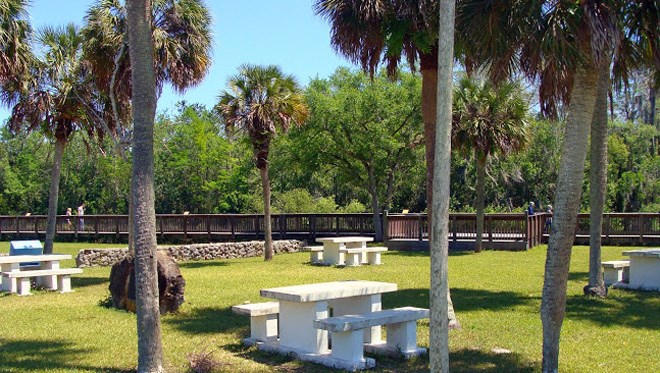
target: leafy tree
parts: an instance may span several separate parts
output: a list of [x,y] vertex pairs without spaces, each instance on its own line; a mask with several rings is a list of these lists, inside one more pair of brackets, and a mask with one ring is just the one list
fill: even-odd
[[78,131],[85,131],[88,136],[102,138],[103,132],[97,129],[94,122],[95,110],[93,106],[97,99],[95,90],[89,79],[89,66],[82,56],[82,38],[78,30],[72,23],[62,29],[46,28],[39,33],[38,40],[44,52],[43,57],[36,62],[32,69],[32,78],[34,85],[29,87],[29,91],[22,93],[13,109],[9,127],[15,132],[26,131],[43,131],[45,135],[54,140],[55,146],[49,195],[48,220],[44,249],[44,253],[52,253],[56,223],[61,165],[65,148],[72,135]]
[[328,79],[314,79],[307,88],[307,98],[312,114],[307,125],[290,136],[305,145],[304,151],[318,156],[318,161],[339,170],[345,181],[369,193],[371,209],[376,230],[376,240],[382,240],[380,219],[381,205],[389,206],[402,176],[417,163],[416,151],[422,140],[422,124],[417,97],[420,91],[419,80],[408,73],[401,73],[395,82],[390,82],[383,72],[371,80],[366,74],[340,68]]
[[273,254],[270,212],[270,187],[268,169],[268,157],[272,139],[277,133],[277,127],[286,132],[291,124],[300,125],[305,121],[308,115],[308,110],[294,77],[286,75],[276,66],[260,66],[244,65],[239,68],[239,74],[230,78],[228,82],[229,89],[221,93],[216,109],[224,119],[226,128],[230,130],[236,128],[245,131],[251,140],[253,147],[255,164],[261,173],[264,206],[265,236],[264,260],[271,260]]
[[476,160],[476,195],[475,199],[476,217],[476,234],[475,251],[480,252],[482,248],[482,241],[484,218],[484,188],[487,162],[491,155],[498,154],[505,156],[522,149],[527,144],[528,138],[527,106],[514,84],[502,84],[496,87],[486,81],[479,83],[464,77],[459,83],[454,96],[452,141],[455,147],[466,153],[474,152]]
[[134,125],[132,180],[131,194],[134,217],[130,228],[133,232],[135,252],[135,274],[138,347],[138,372],[163,372],[160,314],[158,298],[158,283],[156,253],[156,222],[155,217],[153,135],[154,121],[156,106],[156,77],[154,69],[154,41],[152,37],[152,12],[150,0],[127,0],[127,32],[131,63],[131,81],[135,94],[132,101]]

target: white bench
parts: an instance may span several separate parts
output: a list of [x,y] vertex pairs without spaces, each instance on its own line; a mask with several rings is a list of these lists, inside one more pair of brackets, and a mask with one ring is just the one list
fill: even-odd
[[307,246],[302,249],[305,251],[309,251],[310,253],[310,262],[313,263],[321,263],[323,259],[323,246]]
[[381,253],[389,250],[385,247],[367,247],[365,248],[347,248],[338,250],[340,253],[344,253],[346,257],[345,261],[347,266],[358,266],[362,264],[379,265],[381,264]]
[[83,272],[83,270],[79,268],[65,268],[61,269],[51,269],[31,270],[11,272],[3,272],[2,276],[7,277],[13,282],[18,280],[18,286],[12,283],[11,289],[17,289],[18,295],[30,295],[30,278],[35,277],[41,277],[52,276],[51,279],[57,278],[54,280],[46,281],[46,286],[51,290],[55,290],[59,289],[61,293],[65,293],[72,292],[70,277],[73,274],[79,274]]
[[[405,307],[373,312],[360,315],[347,315],[314,320],[314,328],[332,331],[332,340],[331,357],[351,362],[356,364],[364,360],[364,350],[377,353],[400,354],[407,358],[426,353],[426,349],[417,346],[416,320],[429,317],[429,310],[415,307]],[[364,329],[385,324],[387,333],[386,341],[373,341],[369,344],[363,345]]]
[[232,307],[232,311],[237,314],[246,315],[250,316],[250,338],[245,339],[244,343],[248,345],[253,345],[258,342],[265,342],[277,340],[278,334],[278,326],[279,302],[265,302],[263,303],[254,303],[238,305]]
[[620,282],[629,282],[629,270],[630,262],[627,260],[618,260],[614,261],[602,262],[604,282],[607,287],[615,283]]

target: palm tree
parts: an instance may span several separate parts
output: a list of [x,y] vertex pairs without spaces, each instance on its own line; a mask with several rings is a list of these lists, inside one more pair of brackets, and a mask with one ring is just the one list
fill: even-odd
[[45,28],[39,32],[38,41],[44,52],[43,57],[38,60],[32,68],[31,85],[28,91],[22,93],[13,109],[9,124],[14,133],[22,130],[33,131],[41,130],[48,137],[54,140],[55,148],[49,193],[48,217],[44,253],[52,253],[55,234],[61,164],[66,145],[73,134],[78,131],[84,130],[90,138],[97,137],[102,138],[103,132],[96,128],[93,118],[95,114],[94,103],[98,100],[93,86],[88,78],[90,73],[88,64],[82,57],[82,37],[76,26],[70,24],[63,28]]
[[[158,95],[164,83],[170,82],[177,91],[181,92],[200,83],[208,71],[211,64],[210,53],[211,48],[210,13],[201,0],[153,0],[149,9],[153,13],[152,26],[152,36],[154,40],[154,68]],[[105,118],[99,118],[101,123],[108,121],[118,123],[124,138],[120,142],[130,142],[130,103],[132,96],[131,67],[127,36],[127,21],[126,10],[119,0],[99,0],[96,4],[88,10],[86,17],[86,24],[83,31],[86,41],[84,48],[85,54],[92,64],[93,74],[97,85],[104,95]],[[129,250],[133,252],[133,236],[129,233]],[[129,225],[132,218],[132,204],[129,200]],[[121,145],[118,150],[122,152]]]
[[162,364],[162,349],[156,251],[156,235],[154,183],[153,131],[156,106],[156,79],[154,69],[154,43],[152,37],[151,0],[129,0],[127,4],[128,40],[130,50],[131,74],[132,86],[134,90],[133,101],[134,134],[133,149],[132,184],[133,224],[131,228],[133,232],[135,251],[136,305],[138,338],[138,372],[164,372]]
[[302,125],[308,116],[308,110],[303,96],[293,76],[283,74],[279,67],[271,65],[266,67],[249,65],[242,65],[239,69],[239,74],[229,78],[227,85],[229,89],[221,93],[216,109],[225,121],[226,128],[230,130],[236,128],[244,130],[248,134],[253,146],[255,166],[260,170],[263,191],[265,244],[264,249],[265,260],[271,260],[273,255],[270,207],[270,187],[268,169],[268,159],[271,140],[276,134],[279,126],[285,133],[291,124]]
[[517,86],[513,84],[501,84],[497,86],[485,81],[481,83],[465,78],[459,82],[454,96],[452,141],[455,147],[466,153],[474,151],[476,160],[476,196],[475,200],[476,214],[476,238],[475,251],[479,253],[482,249],[482,238],[484,223],[484,194],[485,174],[487,162],[491,155],[498,154],[505,156],[520,150],[527,144],[528,136],[527,106],[523,99]]
[[0,102],[9,106],[13,105],[16,101],[20,93],[26,89],[26,83],[30,80],[26,78],[33,58],[31,50],[30,41],[32,34],[32,30],[27,19],[26,7],[28,2],[27,0],[5,0],[0,3]]
[[458,22],[462,31],[463,52],[467,60],[490,66],[491,77],[500,78],[505,77],[518,67],[529,77],[540,80],[541,109],[547,113],[555,111],[557,103],[568,102],[564,145],[562,151],[555,203],[555,215],[548,245],[541,311],[543,330],[543,359],[542,368],[544,372],[556,372],[558,368],[559,338],[566,305],[566,288],[571,250],[580,199],[590,124],[592,120],[595,102],[599,69],[608,69],[607,61],[614,41],[618,40],[615,1],[600,2],[585,0],[574,2],[555,1],[495,3],[476,0],[463,0],[459,9]]
[[[171,83],[176,91],[183,92],[188,88],[199,84],[206,75],[211,64],[210,54],[212,42],[211,37],[211,15],[202,0],[153,0],[150,9],[153,13],[152,34],[154,42],[154,70],[158,95],[166,81]],[[128,107],[132,95],[130,74],[131,68],[127,36],[127,20],[126,9],[120,0],[100,0],[89,9],[85,18],[86,24],[82,31],[86,41],[84,46],[85,54],[91,63],[94,77],[98,86],[106,95],[109,114],[115,117],[117,122],[123,123],[126,128],[130,119],[123,114],[129,112]]]
[[[455,0],[440,0],[438,25],[438,67],[436,95],[438,130],[434,139],[435,155],[432,185],[435,192],[431,202],[433,214],[431,229],[431,237],[448,237],[449,231],[449,219],[450,181],[448,176],[451,166],[452,89],[452,80],[454,49],[454,34]],[[449,340],[448,331],[453,309],[449,295],[448,276],[448,240],[444,239],[431,240],[430,251],[431,262],[430,289],[430,334],[429,338],[430,350],[430,371],[434,373],[439,372],[449,372]]]
[[[316,13],[328,19],[332,28],[331,42],[335,49],[353,62],[360,64],[363,69],[373,75],[382,61],[385,63],[388,74],[392,76],[396,75],[402,56],[406,60],[411,70],[415,71],[418,61],[422,79],[422,94],[421,103],[424,126],[426,171],[427,214],[429,227],[433,225],[432,184],[434,170],[437,99],[438,49],[438,22],[439,2],[430,0],[315,0],[314,7]],[[450,295],[448,292],[450,327],[455,328],[461,327],[455,316]],[[430,234],[429,241],[431,246],[434,235]]]

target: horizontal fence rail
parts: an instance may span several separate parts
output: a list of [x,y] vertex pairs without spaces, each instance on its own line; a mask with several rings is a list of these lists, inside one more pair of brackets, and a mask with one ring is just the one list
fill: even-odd
[[[159,237],[187,240],[220,240],[263,239],[264,219],[262,214],[156,214],[156,230]],[[351,214],[272,214],[272,235],[279,239],[294,238],[314,241],[317,237],[347,235],[358,235],[375,236],[373,214],[367,213]],[[541,213],[529,216],[523,213],[506,214],[486,214],[484,220],[483,244],[485,248],[497,248],[503,245],[523,250],[547,242],[549,234],[551,218],[549,214]],[[660,213],[608,213],[603,216],[602,244],[614,244],[647,245],[660,244]],[[126,239],[128,233],[128,215],[101,215],[67,216],[57,216],[56,233],[58,237]],[[428,226],[426,214],[385,214],[380,215],[387,243],[422,244],[428,240]],[[44,215],[27,216],[0,216],[0,240],[8,237],[25,238],[44,237],[48,218]],[[476,215],[467,213],[451,213],[449,217],[449,246],[459,247],[465,243],[473,243],[476,237]],[[575,234],[576,243],[589,243],[589,214],[579,214]]]

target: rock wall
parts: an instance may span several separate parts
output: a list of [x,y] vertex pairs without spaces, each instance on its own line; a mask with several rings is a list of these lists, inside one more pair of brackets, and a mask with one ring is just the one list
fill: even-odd
[[[264,241],[247,241],[244,242],[195,244],[172,246],[159,246],[158,250],[167,251],[176,261],[190,261],[254,257],[263,255]],[[78,267],[86,267],[111,266],[125,257],[128,251],[125,247],[115,249],[88,249],[80,250],[76,258],[76,263]],[[304,245],[304,241],[290,240],[274,241],[273,246],[275,253],[285,253],[302,251]]]

